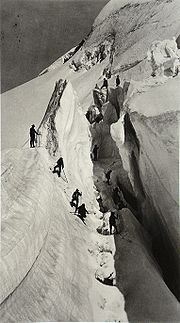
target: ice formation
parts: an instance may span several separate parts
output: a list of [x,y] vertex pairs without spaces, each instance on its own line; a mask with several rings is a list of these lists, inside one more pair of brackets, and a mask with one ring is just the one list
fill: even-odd
[[148,58],[151,63],[152,71],[152,75],[155,76],[160,75],[158,76],[163,76],[169,73],[169,75],[175,76],[179,73],[180,69],[180,51],[177,47],[177,45],[175,37],[174,36],[172,40],[156,41],[152,44],[148,52]]
[[[180,316],[179,297],[178,247],[179,243],[178,200],[178,129],[180,94],[179,55],[178,35],[180,2],[176,0],[130,0],[119,1],[111,0],[96,19],[91,32],[81,44],[50,67],[39,77],[2,95],[2,213],[1,254],[1,300],[0,313],[2,322],[37,321],[148,321],[171,322],[178,321]],[[85,203],[89,213],[84,223],[75,215],[69,203],[73,192],[77,188],[83,193],[80,203]],[[39,143],[35,149],[28,149],[28,128],[31,123],[35,123],[40,134]],[[65,167],[60,179],[51,170],[59,156],[63,156]],[[109,218],[111,211],[116,211],[118,234],[109,235]],[[98,160],[93,162],[90,156],[96,143],[98,147]],[[104,78],[108,74],[108,90],[101,86]],[[106,181],[105,172],[112,169],[109,186]],[[120,86],[115,83],[116,74],[120,74]],[[118,200],[113,192],[118,189]]]

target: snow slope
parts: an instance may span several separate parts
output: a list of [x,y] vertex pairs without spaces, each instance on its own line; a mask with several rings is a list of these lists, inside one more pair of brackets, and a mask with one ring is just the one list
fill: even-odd
[[[90,34],[78,51],[63,64],[56,63],[44,74],[21,86],[2,94],[2,207],[1,300],[0,313],[2,322],[37,321],[179,321],[180,313],[178,300],[179,296],[178,249],[179,244],[178,199],[178,123],[180,98],[179,93],[180,77],[162,76],[151,77],[151,65],[147,58],[148,49],[155,40],[171,39],[178,36],[180,22],[178,13],[180,6],[179,0],[119,1],[111,0],[96,19]],[[111,71],[108,100],[101,107],[103,121],[89,124],[85,116],[89,108],[94,104],[93,91],[96,83],[101,86],[106,70]],[[69,203],[71,195],[77,187],[83,192],[81,203],[84,202],[89,212],[85,224],[73,214]],[[40,147],[28,150],[28,129],[34,122],[40,133]],[[109,212],[116,209],[119,235],[110,236],[108,224]],[[65,172],[60,179],[52,174],[51,170],[59,156],[64,156]],[[119,211],[113,199],[112,189],[118,187],[126,207]],[[89,156],[95,143],[99,146],[98,161],[93,163]],[[100,193],[106,214],[99,213],[96,198]],[[111,185],[106,185],[104,172],[112,168]],[[115,74],[120,73],[121,85],[115,89]]]
[[[64,321],[107,320],[127,320],[124,310],[124,299],[118,290],[112,287],[110,291],[97,282],[94,282],[98,263],[88,250],[96,248],[96,244],[101,243],[101,237],[93,233],[98,221],[92,214],[97,211],[92,176],[92,164],[90,158],[90,141],[88,133],[88,124],[74,94],[71,84],[60,80],[54,91],[40,128],[42,134],[41,147],[35,150],[23,149],[10,149],[4,151],[2,163],[6,165],[2,179],[2,190],[3,194],[2,203],[4,211],[2,215],[2,234],[1,275],[2,279],[1,294],[1,320],[5,322],[10,321],[15,322],[23,320]],[[86,226],[73,214],[69,204],[72,193],[77,186],[83,193],[83,200],[90,213]],[[64,173],[61,179],[56,178],[49,169],[55,162],[60,153],[64,159],[66,177]],[[56,131],[51,132],[51,137],[48,130],[54,123]],[[49,149],[45,147],[56,147],[57,151]],[[112,241],[110,249],[114,249]],[[113,310],[110,308],[113,301]],[[113,257],[110,263],[113,264]],[[58,142],[58,146],[53,144]]]
[[[89,273],[89,267],[87,261],[88,255],[86,247],[87,241],[87,233],[82,224],[70,212],[68,197],[64,183],[58,183],[50,172],[47,167],[48,161],[39,170],[37,161],[39,158],[39,163],[45,160],[45,151],[40,149],[33,152],[26,150],[22,152],[24,156],[25,168],[29,170],[33,173],[35,180],[29,179],[30,193],[29,195],[26,188],[23,193],[19,194],[18,200],[13,201],[19,208],[18,212],[11,207],[12,215],[8,214],[6,219],[4,232],[2,234],[2,240],[5,245],[8,238],[8,249],[3,248],[2,260],[6,267],[1,267],[6,278],[6,283],[3,279],[2,292],[5,287],[7,289],[2,294],[3,299],[13,291],[13,294],[1,305],[1,320],[4,322],[11,321],[15,322],[24,320],[37,321],[68,321],[92,319],[92,309],[89,305],[89,298],[88,291],[91,286],[91,279]],[[35,162],[38,170],[27,167],[27,159],[29,162],[30,153],[32,161],[36,158]],[[27,204],[30,211],[25,213],[25,204],[22,197],[28,193]],[[38,195],[42,196],[42,191],[46,194],[40,205]],[[11,171],[6,177],[6,180],[15,173]],[[38,173],[40,173],[43,179],[39,178]],[[44,181],[48,178],[48,183]],[[16,219],[16,227],[14,224]]]

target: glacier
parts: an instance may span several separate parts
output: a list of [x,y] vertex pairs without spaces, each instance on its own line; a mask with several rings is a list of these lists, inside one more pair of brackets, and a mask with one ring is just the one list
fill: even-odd
[[[39,321],[137,321],[178,322],[180,317],[179,294],[179,251],[178,184],[179,141],[178,140],[180,88],[178,35],[180,20],[178,13],[180,1],[128,0],[123,1],[111,0],[96,18],[91,32],[77,49],[73,49],[59,59],[36,78],[2,95],[2,145],[1,168],[1,273],[0,314],[2,322]],[[89,213],[84,224],[73,213],[69,203],[73,192],[77,187],[82,193],[81,203],[85,203]],[[28,130],[31,123],[36,123],[39,134],[39,143],[35,149],[29,149]],[[108,221],[110,212],[115,210],[117,214],[117,223],[119,234],[109,235]],[[50,171],[59,156],[63,156],[65,167],[60,179]],[[113,199],[112,191],[115,186],[119,188],[124,205],[119,211]],[[95,90],[96,84],[101,87],[106,70],[111,70],[108,93],[104,90]],[[166,45],[176,56],[166,68],[154,68],[165,64]],[[98,161],[92,161],[91,153],[95,143],[99,146]],[[95,116],[101,113],[102,119],[93,118],[90,123],[86,116],[87,110],[92,110]],[[110,187],[105,181],[105,173],[108,169],[112,170]],[[115,87],[115,78],[119,73],[121,81],[120,87]],[[158,40],[158,60],[154,64],[157,49],[155,45]],[[102,200],[104,211],[100,211],[99,196]],[[78,65],[76,69],[71,68],[73,64]]]

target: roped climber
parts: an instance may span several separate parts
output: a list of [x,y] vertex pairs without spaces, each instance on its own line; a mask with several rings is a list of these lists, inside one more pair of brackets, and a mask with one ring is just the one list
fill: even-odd
[[39,134],[35,129],[35,125],[33,124],[30,129],[30,148],[35,148],[35,143],[36,135],[40,135]]
[[111,212],[111,214],[109,218],[110,233],[111,236],[112,232],[112,228],[113,226],[116,231],[117,234],[118,232],[116,223],[116,219],[117,219],[115,215],[115,212]]
[[77,188],[72,195],[72,199],[70,203],[70,204],[73,208],[74,205],[75,209],[75,213],[77,212],[79,203],[79,197],[82,196],[82,191],[80,194],[80,192]]
[[120,80],[119,75],[117,75],[116,80],[116,86],[117,88],[120,84]]
[[108,81],[105,77],[103,80],[103,85],[102,83],[101,90],[104,86],[107,90],[108,88]]
[[84,218],[86,218],[86,214],[90,214],[89,213],[86,209],[84,202],[82,205],[78,207],[78,216],[84,223]]
[[53,173],[57,173],[60,178],[61,172],[61,170],[64,169],[64,164],[63,159],[61,156],[56,163],[57,164],[54,168]]

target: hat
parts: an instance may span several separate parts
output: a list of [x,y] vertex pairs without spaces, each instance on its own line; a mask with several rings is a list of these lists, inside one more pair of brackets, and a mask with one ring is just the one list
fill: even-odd
[[31,127],[35,127],[34,123]]

